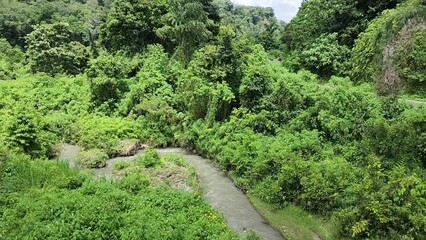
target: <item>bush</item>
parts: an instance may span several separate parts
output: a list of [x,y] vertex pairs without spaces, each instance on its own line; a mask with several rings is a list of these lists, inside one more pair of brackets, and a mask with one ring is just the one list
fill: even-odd
[[18,149],[21,151],[34,157],[38,157],[49,156],[58,138],[51,132],[49,130],[44,118],[34,109],[30,107],[18,106],[14,108],[16,112],[3,114],[4,113],[0,108],[2,126],[0,126],[0,139],[2,143],[10,149]]
[[121,139],[140,139],[142,130],[136,122],[128,119],[93,116],[88,116],[80,119],[72,126],[72,130],[75,135],[71,138],[79,145],[87,149],[96,148],[101,149],[108,154],[109,157],[113,157],[116,155],[119,148]]
[[120,188],[134,194],[136,194],[149,186],[149,178],[146,174],[140,173],[133,173],[129,175],[124,177],[120,180],[118,184]]
[[176,164],[177,166],[182,167],[186,167],[188,166],[188,162],[182,155],[176,154],[167,154],[169,155],[162,156],[161,159],[164,162],[171,162]]
[[[355,205],[344,209],[336,215],[341,221],[342,234],[357,239],[364,239],[368,237],[378,237],[389,236],[389,239],[423,239],[426,235],[426,221],[424,217],[426,213],[424,207],[426,203],[426,186],[423,179],[417,175],[417,171],[407,170],[404,166],[399,166],[386,173],[382,170],[379,158],[371,157],[370,163],[362,181],[354,186],[354,201]],[[424,174],[423,169],[419,173]]]
[[315,73],[319,75],[324,78],[328,78],[333,75],[342,75],[346,72],[348,63],[347,62],[350,57],[350,51],[348,47],[344,45],[339,45],[337,37],[337,33],[327,35],[324,34],[317,38],[307,49],[302,51],[300,55],[300,63],[302,67]]
[[77,162],[82,165],[89,168],[100,168],[105,167],[108,159],[108,155],[103,151],[99,149],[93,149],[86,151],[82,151],[78,156]]
[[344,199],[351,196],[349,195],[348,190],[354,182],[359,182],[358,169],[343,159],[334,158],[334,159],[325,160],[320,162],[310,164],[309,169],[300,180],[300,183],[303,190],[300,196],[300,204],[306,209],[313,212],[319,213],[324,216],[328,215],[336,209],[344,205]]
[[115,162],[113,169],[115,171],[119,171],[127,168],[130,167],[130,163],[124,160],[120,160],[120,161]]
[[6,39],[0,37],[0,80],[6,80],[15,79],[23,72],[24,68],[25,55],[19,47],[12,47]]
[[157,166],[157,165],[161,164],[160,157],[157,151],[153,149],[149,149],[144,153],[146,154],[137,157],[135,161],[137,165],[148,168],[152,168]]

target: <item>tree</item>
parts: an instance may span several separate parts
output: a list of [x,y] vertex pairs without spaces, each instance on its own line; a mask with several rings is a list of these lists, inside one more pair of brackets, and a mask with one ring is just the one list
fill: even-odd
[[74,33],[76,39],[84,44],[88,44],[89,42],[88,31],[90,27],[87,20],[91,17],[98,14],[97,7],[90,4],[84,4],[85,1],[55,0],[57,1],[43,0],[19,1],[6,1],[2,0],[0,3],[0,37],[6,38],[10,42],[12,46],[19,46],[24,49],[26,41],[25,37],[34,30],[34,26],[43,23],[67,22]]
[[149,44],[162,42],[160,38],[156,34],[155,30],[162,27],[163,23],[161,21],[162,16],[167,12],[166,1],[162,0],[145,1],[135,0],[125,0],[121,1],[115,1],[113,6],[107,17],[106,22],[101,26],[100,37],[100,43],[109,50],[114,51],[123,50],[134,54],[142,52],[145,47]]
[[284,29],[282,33],[282,40],[289,50],[300,50],[307,46],[323,33],[337,33],[338,37],[339,43],[352,47],[359,34],[367,28],[367,23],[381,13],[383,10],[395,8],[397,3],[403,1],[399,0],[377,0],[371,1],[363,0],[359,1],[355,0],[305,0],[296,16]]
[[94,107],[100,107],[104,112],[109,114],[113,112],[117,106],[116,105],[129,89],[129,79],[134,77],[138,71],[140,66],[140,60],[139,56],[135,56],[132,58],[127,57],[123,52],[119,52],[112,54],[105,52],[101,52],[97,58],[90,61],[90,66],[87,71],[87,74],[89,81],[91,93],[91,100]]
[[74,40],[75,34],[69,29],[69,24],[60,22],[58,23],[37,25],[34,31],[26,36],[28,48],[27,52],[30,68],[32,72],[44,72],[53,75],[61,73],[72,74],[77,74],[83,72],[87,65],[89,58],[89,54],[85,46]]
[[254,110],[262,106],[262,99],[271,92],[271,85],[269,77],[269,74],[267,70],[265,70],[266,66],[250,66],[242,80],[239,93],[240,93],[241,106],[249,109]]
[[165,40],[169,40],[177,46],[175,52],[172,58],[177,57],[186,65],[188,64],[192,55],[196,48],[207,40],[212,36],[212,32],[208,28],[210,23],[209,22],[208,13],[204,10],[205,6],[198,0],[171,0],[168,6],[169,6],[168,12],[164,17],[164,26],[156,31],[161,38]]

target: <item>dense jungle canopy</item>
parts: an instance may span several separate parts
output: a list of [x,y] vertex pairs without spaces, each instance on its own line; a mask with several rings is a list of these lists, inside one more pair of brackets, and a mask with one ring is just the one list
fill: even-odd
[[[293,219],[308,217],[325,224],[305,227],[325,239],[426,239],[426,0],[304,0],[296,17],[288,23],[277,20],[272,9],[234,5],[228,0],[0,0],[0,239],[256,239],[255,234],[239,236],[228,227],[222,216],[201,199],[202,189],[189,192],[173,188],[169,182],[160,183],[152,173],[172,165],[189,167],[177,157],[161,157],[151,149],[131,167],[121,162],[117,170],[130,169],[119,180],[94,179],[89,171],[71,168],[57,158],[62,143],[77,144],[84,149],[79,161],[86,167],[102,167],[106,160],[120,155],[125,141],[133,141],[155,147],[179,146],[214,160],[253,201],[257,200],[278,212],[292,207],[296,208]],[[280,213],[270,222],[288,222]],[[281,233],[289,239],[295,238],[288,229]]]

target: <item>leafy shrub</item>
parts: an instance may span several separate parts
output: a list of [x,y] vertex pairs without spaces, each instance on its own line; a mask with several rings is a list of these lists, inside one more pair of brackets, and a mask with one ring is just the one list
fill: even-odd
[[[168,56],[164,51],[163,47],[159,45],[149,45],[146,52],[144,54],[140,59],[141,65],[136,72],[134,81],[129,82],[129,90],[121,101],[118,108],[118,112],[124,116],[136,114],[139,115],[146,115],[150,113],[150,109],[143,109],[143,103],[153,101],[160,102],[161,107],[174,104],[174,94],[172,86],[168,82],[168,71],[167,67],[168,61]],[[95,66],[94,69],[98,69]]]
[[148,168],[152,168],[160,164],[161,163],[160,158],[160,157],[157,151],[153,149],[149,149],[144,153],[146,154],[137,157],[135,161],[137,165]]
[[93,168],[101,168],[106,166],[106,163],[108,159],[108,155],[106,153],[99,149],[93,149],[86,151],[82,151],[79,155],[77,161],[80,164],[86,167]]
[[[0,220],[0,238],[5,239],[40,238],[65,239],[70,237],[97,239],[106,236],[110,239],[141,239],[145,238],[157,240],[164,239],[206,239],[210,238],[219,239],[240,239],[226,225],[223,218],[215,211],[197,194],[149,188],[146,176],[139,173],[127,176],[115,182],[103,180],[95,180],[91,177],[84,178],[78,171],[70,169],[68,164],[41,160],[32,161],[25,157],[11,154],[6,161],[6,166],[0,166],[0,212],[2,216]],[[55,185],[63,181],[72,185]],[[64,181],[67,179],[82,179],[78,181]],[[72,182],[79,183],[74,186]]]
[[373,157],[362,182],[355,187],[356,206],[349,209],[345,209],[336,215],[342,220],[342,233],[356,239],[363,239],[368,236],[391,236],[390,239],[421,239],[426,236],[425,227],[426,222],[423,217],[425,213],[424,205],[426,202],[426,193],[424,181],[416,173],[408,172],[406,168],[399,166],[394,168],[389,172],[386,175],[381,168],[380,160]]
[[188,163],[186,159],[182,156],[178,154],[168,154],[166,155],[161,157],[161,160],[164,162],[172,162],[176,164],[178,166],[183,167],[188,166]]
[[416,150],[419,143],[419,135],[407,121],[387,121],[383,119],[374,119],[366,124],[363,136],[362,145],[362,149],[368,150],[377,155],[388,160],[383,165],[388,168],[404,163],[404,164],[414,166],[419,164],[421,158]]
[[115,162],[113,169],[115,171],[119,171],[127,168],[130,167],[130,163],[124,160],[120,160],[120,161]]
[[149,178],[146,174],[140,173],[133,173],[129,175],[124,177],[120,180],[118,184],[120,188],[134,194],[136,194],[149,186]]
[[344,45],[339,45],[337,37],[337,33],[327,34],[329,35],[324,34],[319,37],[306,49],[301,52],[300,57],[300,63],[302,67],[315,73],[322,77],[327,78],[333,75],[340,75],[344,74],[347,69],[347,62],[350,57],[350,52],[349,48]]
[[116,104],[124,97],[125,93],[129,91],[130,79],[135,76],[139,67],[140,63],[139,57],[130,58],[121,53],[112,54],[106,53],[102,53],[99,57],[90,61],[88,70],[87,71],[87,75],[89,79],[91,95],[91,100],[94,106],[98,108],[106,114],[111,115],[117,107]]
[[408,124],[410,130],[415,132],[415,133],[410,140],[410,145],[414,151],[420,162],[426,167],[426,146],[425,142],[426,136],[426,106],[417,108],[411,109],[406,110],[402,115]]
[[[357,140],[361,139],[362,130],[367,120],[376,118],[381,115],[381,109],[380,102],[376,94],[370,85],[365,84],[360,86],[355,86],[350,82],[348,78],[341,78],[333,77],[328,84],[317,90],[322,93],[311,96],[314,104],[296,117],[296,118],[290,121],[291,127],[296,130],[300,130],[306,128],[319,130],[326,139],[339,142]],[[349,109],[352,111],[347,111]]]
[[262,105],[262,98],[271,92],[271,85],[269,77],[268,68],[264,66],[250,66],[246,71],[240,85],[239,91],[240,101],[242,106],[250,110],[254,110]]
[[22,73],[24,69],[24,65],[25,55],[18,47],[12,47],[6,39],[0,38],[0,80],[4,80],[15,79],[19,76],[18,74]]
[[166,11],[166,3],[159,1],[155,1],[147,3],[136,2],[125,0],[127,1],[114,2],[111,7],[111,9],[108,13],[100,28],[100,44],[110,51],[115,52],[120,50],[124,50],[131,54],[139,53],[144,49],[146,45],[159,41],[159,39],[154,31],[164,25],[162,20],[161,22],[161,17]]
[[6,146],[10,149],[18,149],[27,154],[37,157],[48,156],[54,146],[57,139],[55,135],[49,131],[47,125],[42,116],[33,109],[21,106],[16,106],[16,113],[9,113],[1,116],[2,125],[0,128],[0,138],[5,146]]
[[10,151],[5,154],[1,155],[0,172],[0,184],[2,193],[5,192],[24,192],[31,188],[38,188],[50,185],[61,188],[72,189],[77,188],[88,178],[84,175],[80,174],[78,170],[70,168],[69,163],[65,162],[46,160],[31,160],[30,156],[22,154],[17,154]]
[[314,212],[321,213],[321,215],[327,215],[335,209],[337,209],[344,204],[344,199],[349,196],[348,190],[354,182],[360,181],[357,175],[358,169],[357,169],[349,163],[343,159],[334,158],[334,159],[325,160],[317,163],[310,164],[309,169],[300,180],[300,183],[303,190],[300,196],[300,203],[304,208]]
[[72,140],[76,141],[79,145],[87,149],[94,148],[102,149],[104,151],[111,157],[116,156],[118,148],[122,139],[140,139],[142,128],[141,130],[137,122],[128,119],[93,116],[79,119],[72,127],[73,135]]

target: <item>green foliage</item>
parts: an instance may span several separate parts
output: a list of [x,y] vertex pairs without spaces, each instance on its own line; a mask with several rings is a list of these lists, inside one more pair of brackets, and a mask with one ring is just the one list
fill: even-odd
[[[351,73],[356,81],[367,81],[391,69],[413,89],[422,87],[424,75],[424,0],[406,0],[394,10],[397,1],[368,1],[318,0],[304,1],[297,17],[282,30],[270,9],[232,6],[229,1],[214,1],[220,5],[219,13],[211,0],[137,1],[132,0],[108,2],[98,1],[0,1],[0,37],[0,71],[0,108],[0,213],[0,238],[11,239],[29,238],[152,239],[236,239],[221,218],[204,203],[198,195],[170,189],[172,180],[157,184],[166,171],[183,171],[183,176],[196,180],[193,170],[187,171],[187,163],[180,157],[161,157],[151,148],[115,181],[96,180],[68,167],[68,163],[29,159],[53,157],[58,140],[79,145],[87,150],[80,155],[81,161],[90,167],[102,167],[107,159],[123,153],[123,146],[128,139],[151,146],[169,146],[177,143],[215,160],[220,168],[228,172],[237,186],[277,208],[293,204],[309,212],[340,221],[341,237],[366,238],[424,239],[425,217],[426,108],[405,106],[398,96],[379,97],[370,83],[355,84],[349,79],[330,75],[345,75],[350,62],[354,67]],[[24,46],[22,37],[28,34],[28,66],[23,52],[15,45]],[[272,55],[280,55],[282,50],[287,51],[283,64],[269,59]],[[131,166],[126,162],[116,162],[114,170],[119,171]],[[283,31],[283,49],[278,50],[278,31]],[[45,73],[33,74],[25,72],[27,67]],[[311,71],[290,72],[283,65],[295,70],[306,69]],[[91,60],[84,45],[92,47]],[[370,20],[368,30],[358,37]],[[351,57],[349,49],[357,38]]]
[[120,161],[115,162],[114,167],[115,168],[112,170],[117,171],[123,170],[129,167],[130,167],[130,163],[124,160],[120,160]]
[[0,80],[15,79],[17,78],[18,74],[22,72],[22,69],[24,64],[25,56],[23,52],[17,47],[12,47],[6,39],[0,37]]
[[94,107],[97,107],[106,114],[112,114],[116,108],[116,104],[123,98],[125,93],[129,91],[130,78],[134,77],[140,65],[140,60],[137,56],[132,58],[125,57],[125,54],[121,53],[110,54],[106,52],[102,52],[96,59],[91,60],[89,64],[90,66],[86,73],[89,79],[91,93],[91,97]]
[[[385,49],[387,45],[392,44],[390,41],[397,36],[399,31],[403,28],[410,19],[424,19],[426,8],[419,0],[411,0],[403,3],[395,9],[385,11],[382,15],[373,20],[369,25],[365,32],[360,35],[354,47],[351,61],[353,65],[351,75],[355,81],[366,81],[373,82],[379,79],[383,69],[389,66],[383,66],[385,62],[384,55]],[[389,46],[397,49],[400,45],[395,46]],[[398,66],[397,62],[393,67]],[[403,35],[407,33],[399,33]]]
[[1,119],[2,123],[0,134],[2,140],[8,147],[13,148],[17,147],[33,155],[50,155],[52,147],[58,139],[70,139],[71,135],[71,125],[78,117],[87,114],[89,106],[88,98],[88,85],[83,77],[74,78],[62,77],[54,78],[44,75],[35,75],[30,77],[22,77],[15,81],[2,81],[0,90]]
[[72,125],[72,130],[73,134],[70,140],[72,140],[81,146],[87,149],[97,148],[103,150],[111,157],[118,154],[117,150],[121,139],[139,139],[142,134],[142,129],[139,128],[137,122],[127,119],[91,116],[89,117],[82,118]]
[[368,149],[377,155],[388,160],[383,165],[388,167],[397,165],[403,163],[407,165],[416,165],[422,160],[421,156],[417,150],[417,146],[420,142],[418,140],[418,133],[408,121],[397,121],[393,120],[387,121],[383,119],[377,119],[368,122],[363,134],[363,149]]
[[231,1],[227,0],[216,0],[215,3],[218,7],[219,13],[221,18],[221,22],[231,26],[236,29],[236,34],[241,38],[246,37],[252,39],[257,43],[261,44],[268,50],[276,49],[280,44],[280,32],[283,26],[283,23],[277,20],[271,7],[259,7],[255,6],[233,5]]
[[232,91],[226,82],[210,82],[206,81],[202,78],[197,76],[192,72],[192,68],[190,66],[189,70],[184,72],[179,80],[177,88],[178,96],[177,94],[178,100],[184,104],[183,110],[187,111],[194,119],[205,118],[211,120],[215,120],[217,116],[219,119],[226,115],[229,110],[229,105],[234,97]]
[[146,52],[140,59],[140,68],[137,72],[135,77],[128,81],[129,92],[124,93],[117,106],[117,114],[134,119],[136,118],[142,128],[146,129],[146,133],[143,137],[152,145],[161,145],[165,146],[173,142],[174,129],[178,121],[178,114],[174,107],[176,105],[175,92],[171,79],[173,76],[172,71],[167,68],[169,58],[160,45],[149,45]]
[[425,141],[426,133],[425,135],[426,129],[426,107],[421,107],[416,109],[409,109],[405,111],[402,115],[406,120],[411,130],[415,132],[412,136],[410,144],[415,152],[415,157],[419,157],[419,161],[422,162],[423,166],[426,166],[426,154]]
[[242,80],[239,91],[240,96],[241,106],[247,108],[254,111],[257,106],[263,106],[262,99],[264,96],[269,94],[271,90],[269,75],[265,66],[253,66],[247,70]]
[[402,1],[398,0],[384,1],[380,0],[376,1],[334,0],[313,0],[309,1],[303,1],[298,13],[295,18],[293,18],[289,24],[285,26],[282,32],[282,39],[285,45],[288,50],[300,50],[317,41],[321,34],[328,34],[337,33],[337,38],[340,43],[352,47],[359,34],[365,30],[368,22],[380,14],[383,10],[395,8],[397,4]]
[[300,61],[301,67],[311,71],[317,74],[322,77],[327,78],[333,75],[342,75],[347,68],[347,62],[350,56],[350,50],[346,46],[338,44],[337,37],[337,33],[327,35],[322,35],[317,38],[316,41],[309,45],[307,49],[303,50],[300,54]]
[[27,44],[27,56],[28,54],[30,68],[32,72],[43,72],[52,75],[61,73],[72,74],[78,74],[84,71],[87,65],[89,58],[88,52],[84,45],[73,39],[74,34],[67,23],[60,23],[37,25],[34,30],[26,36]]
[[189,165],[187,160],[181,155],[175,154],[167,154],[169,155],[162,156],[161,159],[164,162],[170,162],[174,163],[178,166],[184,167]]
[[51,150],[57,139],[55,135],[48,131],[48,126],[46,122],[34,108],[18,106],[17,112],[13,113],[6,111],[1,111],[6,114],[1,117],[2,126],[0,128],[0,138],[3,145],[10,149],[17,149],[23,152],[31,155],[35,157],[48,156],[51,152]]
[[[160,115],[163,108],[167,113],[167,109],[174,103],[174,92],[172,87],[168,81],[169,76],[167,67],[168,60],[168,56],[160,45],[147,45],[147,50],[140,60],[142,66],[138,70],[135,79],[129,83],[129,90],[121,100],[118,111],[124,116],[141,115],[152,115],[153,119],[157,113]],[[159,109],[155,109],[155,105],[159,105]],[[98,69],[95,65],[93,69]],[[117,81],[119,81],[119,77],[117,77]]]
[[301,204],[306,209],[317,213],[321,213],[321,215],[326,215],[343,205],[344,205],[344,199],[347,198],[352,184],[359,179],[357,174],[359,170],[345,160],[336,158],[310,164],[309,170],[300,180],[300,184],[304,191],[300,195]]
[[[393,236],[420,237],[424,235],[422,228],[424,224],[419,216],[423,215],[421,206],[425,198],[421,190],[425,180],[409,173],[407,168],[397,167],[390,163],[381,163],[379,158],[368,156],[362,161],[369,161],[368,166],[355,162],[350,162],[343,158],[347,153],[337,145],[331,149],[322,143],[323,139],[319,138],[318,133],[312,132],[305,132],[299,134],[282,131],[275,137],[267,137],[244,128],[243,121],[238,117],[225,124],[215,125],[211,129],[194,125],[194,140],[198,151],[216,159],[219,166],[229,171],[236,182],[243,189],[247,189],[265,201],[280,206],[290,203],[295,203],[310,211],[329,216],[333,215],[342,222],[342,234],[362,238],[366,236]],[[397,133],[396,137],[403,136],[407,139],[393,140],[380,136],[371,137],[373,139],[382,139],[387,144],[393,144],[397,147],[395,151],[401,151],[394,159],[416,156],[411,152],[406,152],[397,149],[415,149],[417,141],[405,133]],[[404,169],[397,180],[393,180],[392,173],[399,168]],[[400,192],[397,206],[392,205],[395,199],[387,195],[396,193]],[[403,190],[400,180],[408,178],[409,189]],[[414,127],[403,126],[399,126],[406,131]],[[380,147],[379,143],[368,143],[373,147]],[[410,122],[422,119],[412,116]],[[381,203],[384,199],[394,199],[387,202]],[[401,219],[411,218],[407,223]],[[411,202],[418,202],[416,208]],[[384,132],[379,128],[374,128],[379,132]],[[339,152],[346,154],[339,157]],[[391,170],[384,170],[382,165]],[[425,172],[415,167],[416,171]],[[361,148],[367,151],[366,145]],[[410,165],[418,166],[415,162]],[[406,197],[410,192],[414,194]],[[390,159],[387,154],[385,159]],[[372,131],[367,128],[366,132]],[[414,140],[413,145],[409,142]],[[366,172],[370,175],[365,176]]]
[[153,149],[148,149],[145,153],[145,154],[136,158],[135,162],[139,165],[146,168],[153,168],[160,164],[161,163],[159,154],[158,153],[158,152]]
[[119,183],[119,188],[131,193],[136,194],[145,189],[149,186],[149,179],[147,175],[142,173],[133,173],[129,175],[122,178]]
[[197,46],[209,39],[212,34],[208,29],[209,23],[209,16],[205,9],[205,7],[201,1],[193,0],[173,0],[167,5],[168,11],[164,16],[164,26],[156,30],[156,32],[160,38],[167,40],[176,44],[175,56],[182,60],[185,65],[189,63],[191,57]]
[[321,33],[327,33],[329,25],[333,25],[333,21],[335,21],[334,16],[337,16],[337,11],[342,10],[346,12],[350,11],[354,4],[343,5],[343,1],[336,0],[330,1],[316,0],[314,1],[303,1],[300,11],[296,16],[284,29],[282,39],[286,46],[291,50],[302,49],[315,41],[315,38],[319,37]]
[[338,214],[338,217],[342,219],[343,229],[350,233],[352,238],[362,239],[368,236],[392,236],[391,239],[420,239],[426,236],[424,229],[425,224],[424,217],[424,206],[426,197],[424,181],[418,176],[416,172],[410,172],[405,168],[401,166],[393,168],[388,174],[384,174],[380,166],[380,161],[376,159],[370,162],[367,173],[364,177],[363,181],[355,188],[357,205],[354,209],[345,209]]
[[398,63],[396,66],[399,76],[406,82],[410,89],[414,91],[422,90],[418,88],[425,88],[426,84],[426,24],[422,24],[423,27],[419,27],[413,31],[412,36],[408,41],[399,46],[394,56],[394,62]]
[[97,28],[97,21],[99,21],[99,10],[97,4],[90,3],[91,1],[68,0],[46,1],[48,0],[34,0],[30,1],[0,1],[0,37],[5,38],[14,46],[18,46],[23,49],[26,44],[25,37],[34,30],[34,26],[43,23],[51,24],[58,22],[67,22],[74,33],[74,37],[84,44],[88,44],[90,36],[89,31],[92,32]]
[[79,155],[77,161],[80,165],[90,168],[101,168],[106,166],[106,163],[108,159],[108,155],[106,153],[99,149],[93,149],[86,151],[82,151]]
[[124,50],[133,54],[141,52],[148,44],[156,43],[160,41],[155,32],[155,30],[163,26],[161,19],[166,12],[166,2],[162,0],[148,1],[142,1],[126,0],[124,1],[114,1],[112,8],[107,15],[105,23],[101,24],[100,35],[100,43],[109,50],[113,52]]
[[[316,89],[317,93],[311,95],[313,103],[310,107],[296,117],[295,119],[291,120],[291,127],[298,130],[304,128],[320,130],[325,138],[332,141],[341,142],[348,140],[356,140],[361,138],[362,130],[368,119],[379,117],[381,108],[377,97],[370,86],[365,84],[358,87],[354,86],[347,78],[337,78],[335,77],[330,80],[330,83],[322,86],[318,89]],[[349,111],[346,109],[352,109]]]
[[[200,195],[163,189],[149,188],[146,176],[138,174],[128,176],[114,182],[103,180],[95,181],[90,177],[84,177],[77,171],[70,169],[67,164],[50,161],[31,161],[21,156],[12,156],[6,160],[7,164],[0,173],[0,203],[0,215],[0,235],[2,239],[40,238],[65,239],[71,236],[78,238],[103,239],[182,239],[186,238],[195,239],[239,239],[226,225],[223,218],[201,199]],[[68,178],[70,183],[80,178],[80,184],[72,185],[68,188],[56,185],[57,182],[65,183]]]
[[[194,118],[206,118],[210,120],[222,120],[229,116],[231,111],[231,107],[239,104],[239,89],[248,54],[254,51],[251,47],[246,45],[248,43],[244,40],[238,40],[234,30],[230,25],[220,27],[218,39],[217,43],[208,45],[195,52],[192,60],[189,65],[187,70],[183,72],[178,80],[177,88],[179,93],[177,96],[178,100],[185,106],[184,110],[189,111]],[[191,90],[196,88],[196,92]]]
[[[342,236],[367,237],[392,236],[395,232],[398,236],[415,237],[424,235],[421,229],[422,222],[416,220],[406,225],[418,230],[409,231],[404,227],[400,228],[390,222],[380,222],[360,205],[360,197],[368,193],[373,196],[365,206],[366,210],[374,202],[380,202],[383,196],[373,194],[392,181],[387,176],[395,167],[400,166],[422,172],[419,168],[423,162],[422,131],[425,131],[423,108],[408,110],[391,99],[385,100],[378,97],[371,85],[365,84],[356,86],[347,79],[334,77],[328,83],[319,85],[312,74],[307,73],[291,74],[271,64],[265,72],[265,77],[270,83],[272,91],[268,94],[259,94],[266,103],[254,104],[259,112],[251,112],[243,108],[234,110],[228,121],[211,125],[208,121],[199,121],[195,122],[178,135],[182,143],[202,154],[214,158],[220,167],[228,171],[238,186],[279,208],[289,203],[296,204],[309,211],[342,221],[341,230]],[[379,171],[376,175],[371,175],[371,185],[363,180],[369,166],[380,166]],[[422,211],[416,208],[411,208],[407,212],[401,211],[397,215],[403,218],[409,217],[412,210],[417,217]],[[415,200],[406,198],[400,204],[409,206],[411,201],[424,201],[424,196],[416,195]],[[360,214],[351,210],[361,207],[364,212]],[[396,219],[396,210],[386,216]],[[387,160],[377,165],[378,158],[371,154]],[[422,185],[425,181],[418,178],[415,184]],[[255,62],[260,60],[249,56],[249,61]],[[373,210],[379,214],[384,208]],[[393,230],[385,230],[386,226]]]

